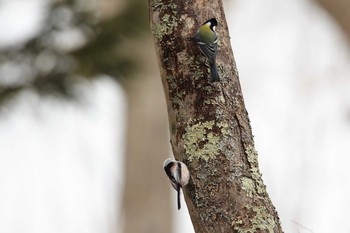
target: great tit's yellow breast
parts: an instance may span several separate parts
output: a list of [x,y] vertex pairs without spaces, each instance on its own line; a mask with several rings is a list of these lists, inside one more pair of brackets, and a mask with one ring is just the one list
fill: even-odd
[[216,36],[215,32],[213,32],[210,28],[208,24],[205,24],[199,28],[199,36],[201,41],[205,43],[210,44],[214,43]]

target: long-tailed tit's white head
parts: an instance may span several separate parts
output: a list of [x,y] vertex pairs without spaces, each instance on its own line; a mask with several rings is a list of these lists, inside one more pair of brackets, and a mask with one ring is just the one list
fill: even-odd
[[163,165],[165,172],[170,180],[171,184],[178,194],[177,198],[178,204],[178,209],[182,208],[181,207],[180,200],[180,188],[182,188],[187,185],[189,180],[190,176],[187,166],[183,163],[179,161],[177,161],[169,158],[165,160]]

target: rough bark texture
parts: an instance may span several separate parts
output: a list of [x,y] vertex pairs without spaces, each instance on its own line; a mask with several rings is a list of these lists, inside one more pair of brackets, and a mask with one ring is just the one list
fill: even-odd
[[[270,200],[260,174],[248,115],[245,108],[237,71],[230,44],[230,40],[221,0],[150,0],[150,17],[152,32],[154,36],[157,56],[165,94],[167,101],[171,143],[175,158],[187,164],[191,174],[190,184],[184,190],[186,201],[196,233],[217,232],[282,232],[277,212]],[[219,38],[219,45],[217,61],[221,82],[217,83],[210,83],[209,70],[206,59],[202,56],[193,38],[198,27],[205,21],[212,17],[216,17],[219,23],[217,30]]]

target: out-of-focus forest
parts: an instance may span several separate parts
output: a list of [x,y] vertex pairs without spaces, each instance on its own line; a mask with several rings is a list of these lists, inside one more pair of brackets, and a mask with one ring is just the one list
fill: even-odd
[[[147,1],[135,0],[5,0],[0,3],[0,105],[0,171],[0,217],[0,232],[129,232],[160,232],[193,232],[186,209],[175,212],[175,197],[162,171],[162,161],[171,155],[165,102],[148,21]],[[350,228],[346,223],[346,196],[350,191],[346,172],[350,108],[349,55],[350,27],[349,0],[296,1],[290,4],[272,0],[262,3],[236,0],[224,2],[235,56],[257,146],[262,173],[272,200],[280,215],[285,232],[329,232],[337,226],[332,232],[344,232]]]
[[[71,89],[72,85],[80,80],[97,78],[102,74],[108,75],[112,78],[120,81],[140,70],[141,64],[135,53],[134,44],[136,40],[142,40],[149,35],[146,2],[134,0],[128,1],[100,1],[59,0],[55,1],[41,1],[41,6],[46,9],[40,11],[42,23],[36,34],[19,43],[13,43],[9,42],[1,47],[2,80],[1,85],[1,100],[5,100],[19,91],[26,89],[32,89],[41,94],[60,95],[64,97],[71,97],[75,94]],[[20,9],[21,4],[17,3]],[[10,26],[12,22],[7,22]]]

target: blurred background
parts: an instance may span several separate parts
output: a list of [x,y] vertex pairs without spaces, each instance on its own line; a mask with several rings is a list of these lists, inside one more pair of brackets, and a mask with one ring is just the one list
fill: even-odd
[[[148,22],[147,2],[139,0],[0,0],[0,232],[7,233],[120,233],[160,233],[193,232],[186,207],[177,212],[175,195],[163,173],[162,164],[165,158],[172,156],[169,141],[166,106]],[[226,0],[224,4],[234,52],[246,105],[251,121],[262,174],[270,196],[278,211],[285,232],[349,232],[348,211],[350,204],[350,175],[348,171],[350,142],[350,2],[346,0],[305,0],[283,1],[272,0],[260,1]]]

